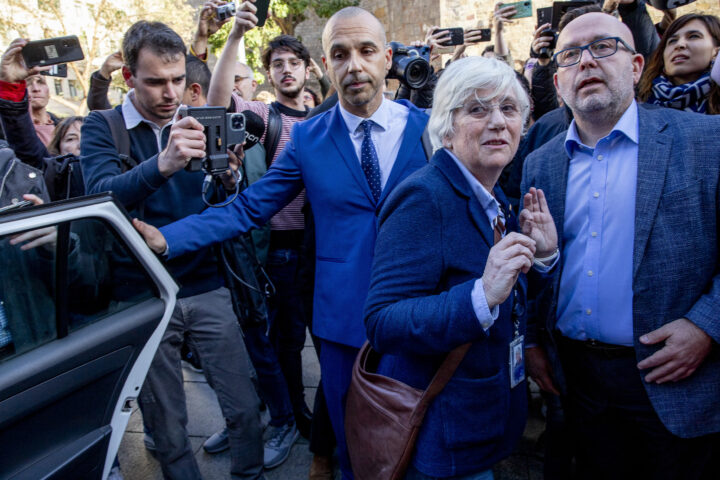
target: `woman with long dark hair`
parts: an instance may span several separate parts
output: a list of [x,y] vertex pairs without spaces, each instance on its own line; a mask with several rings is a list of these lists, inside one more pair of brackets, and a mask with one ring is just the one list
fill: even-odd
[[680,17],[671,23],[662,38],[659,46],[650,58],[639,84],[639,100],[671,108],[710,114],[720,114],[720,86],[710,78],[710,71],[720,46],[720,20],[713,15],[697,14],[688,14]]

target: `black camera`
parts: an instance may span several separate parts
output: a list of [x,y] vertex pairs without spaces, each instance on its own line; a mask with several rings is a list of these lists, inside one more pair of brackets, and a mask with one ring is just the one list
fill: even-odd
[[193,117],[203,125],[206,138],[206,156],[202,158],[192,158],[184,169],[193,172],[202,170],[205,174],[216,176],[224,174],[229,167],[227,149],[235,145],[242,144],[246,139],[245,118],[242,113],[228,113],[225,107],[192,107],[182,106],[178,112],[178,118]]
[[236,12],[236,6],[234,1],[229,3],[216,7],[216,17],[219,21],[223,21],[227,19],[235,16]]
[[426,84],[430,77],[431,70],[430,63],[430,46],[412,47],[406,46],[398,42],[389,42],[392,49],[392,64],[387,76],[388,79],[397,79],[402,83],[412,89],[420,89]]

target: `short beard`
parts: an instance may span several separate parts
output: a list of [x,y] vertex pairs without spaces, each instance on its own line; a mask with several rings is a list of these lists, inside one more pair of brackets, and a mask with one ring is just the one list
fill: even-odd
[[302,93],[304,89],[306,81],[302,81],[302,83],[298,83],[298,86],[289,87],[289,89],[285,89],[281,86],[277,86],[273,84],[273,85],[277,92],[275,93],[280,93],[284,96],[288,98],[295,99],[299,97]]

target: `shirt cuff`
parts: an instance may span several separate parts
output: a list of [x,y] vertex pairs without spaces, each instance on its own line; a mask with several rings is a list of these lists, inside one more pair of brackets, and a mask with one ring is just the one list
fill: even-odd
[[473,288],[471,292],[471,298],[473,309],[482,328],[486,331],[492,326],[499,315],[499,307],[497,304],[490,310],[486,299],[482,278],[476,280]]
[[25,97],[26,87],[26,83],[24,80],[20,82],[16,83],[5,82],[0,80],[0,98],[5,100],[14,102],[18,102],[22,101]]
[[546,273],[552,270],[556,265],[560,257],[559,249],[554,255],[553,261],[549,264],[546,264],[537,260],[533,262],[533,266],[538,272],[542,273]]

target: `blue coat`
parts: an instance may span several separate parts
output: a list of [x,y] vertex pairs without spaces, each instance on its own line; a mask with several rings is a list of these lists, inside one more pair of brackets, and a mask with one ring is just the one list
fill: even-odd
[[[442,150],[434,155],[430,164],[405,180],[392,194],[382,211],[371,284],[365,311],[368,338],[373,347],[383,354],[378,373],[398,379],[416,388],[425,389],[448,352],[460,345],[469,342],[473,344],[451,380],[429,407],[420,432],[413,461],[416,468],[427,475],[446,477],[483,471],[511,453],[522,433],[526,420],[527,402],[525,381],[510,389],[509,344],[513,338],[512,320],[513,294],[501,305],[498,319],[487,332],[483,330],[472,307],[471,292],[476,279],[482,276],[493,238],[492,228],[479,202],[452,158]],[[518,281],[518,300],[521,313],[525,304],[525,278],[522,274]],[[500,188],[495,187],[495,197],[507,207],[507,202]],[[507,224],[509,231],[517,228],[515,216],[509,215]],[[520,334],[525,330],[524,316],[520,316]]]
[[420,139],[428,119],[425,113],[405,102],[410,111],[399,153],[379,202],[375,202],[349,136],[347,129],[337,106],[325,113],[293,126],[290,141],[265,175],[243,192],[241,196],[228,207],[207,209],[202,215],[194,215],[160,229],[169,244],[169,252],[172,257],[234,236],[265,224],[271,216],[292,200],[304,187],[312,208],[316,230],[316,265],[313,322],[313,332],[323,339],[359,348],[365,340],[362,312],[368,288],[377,228],[377,213],[392,189],[412,172],[428,164]]
[[[678,318],[686,317],[713,338],[713,349],[702,365],[686,380],[658,385],[645,383],[645,388],[655,410],[666,427],[674,434],[683,437],[694,437],[720,431],[720,289],[718,235],[720,208],[720,116],[700,115],[662,108],[648,108],[641,105],[639,109],[639,147],[635,212],[635,234],[633,252],[633,328],[637,361],[648,357],[663,345],[646,346],[638,342],[640,336]],[[524,194],[532,186],[543,189],[556,225],[562,251],[564,217],[569,159],[564,147],[565,133],[559,135],[529,156],[525,163],[521,190]],[[559,387],[564,390],[564,377],[557,356],[555,327],[560,274],[537,300],[538,316],[527,334],[533,341],[543,343],[548,351]]]

